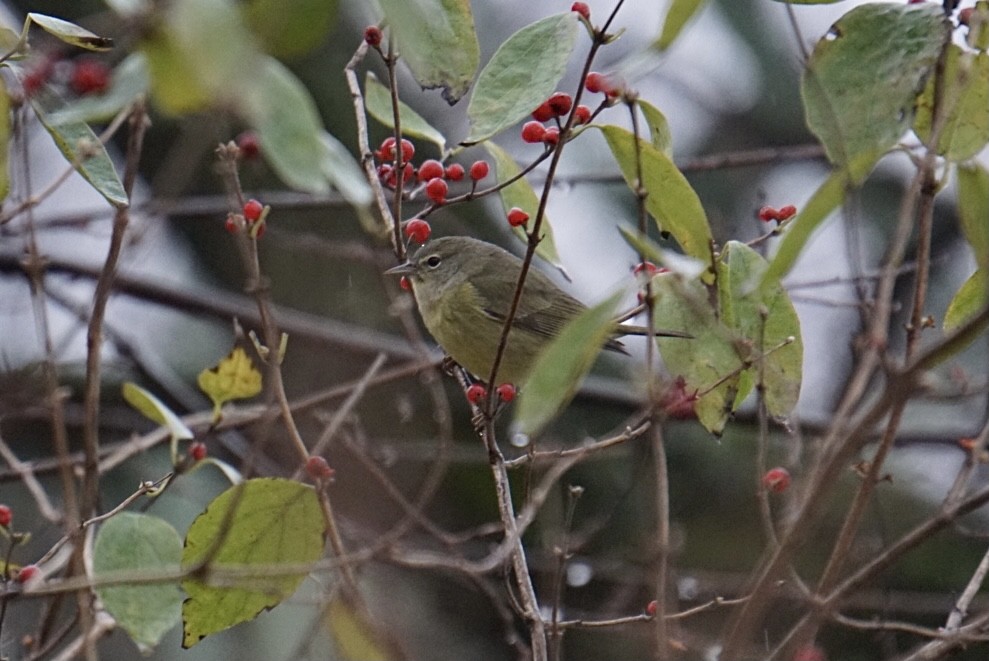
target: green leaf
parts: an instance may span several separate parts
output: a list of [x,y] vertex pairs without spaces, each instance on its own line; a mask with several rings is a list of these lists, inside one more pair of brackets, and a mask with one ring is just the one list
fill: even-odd
[[452,105],[467,93],[479,63],[480,51],[475,31],[469,0],[380,0],[379,3],[395,36],[402,59],[409,67],[419,84],[426,89],[441,88],[444,99]]
[[284,182],[295,189],[323,195],[329,191],[329,183],[323,168],[324,151],[320,144],[323,127],[314,102],[308,91],[288,69],[274,58],[264,57],[254,74],[256,78],[245,100],[244,109],[247,120],[258,134],[265,159]]
[[288,2],[281,0],[250,0],[244,7],[247,23],[267,52],[279,58],[292,58],[308,53],[323,42],[335,24],[337,11],[337,4],[335,0],[295,0]]
[[99,138],[85,122],[71,122],[53,126],[49,114],[65,106],[63,100],[52,93],[40,93],[32,96],[31,103],[39,120],[50,135],[58,148],[84,179],[88,182],[113,206],[117,208],[128,206],[128,198],[114,168],[111,160]]
[[373,199],[373,195],[361,169],[353,156],[340,141],[326,131],[320,131],[318,139],[321,155],[321,167],[324,175],[349,203],[358,209],[369,206]]
[[845,0],[774,0],[777,2],[788,4],[804,5],[823,4],[832,4],[843,1]]
[[669,47],[693,16],[701,9],[706,0],[672,0],[666,15],[661,33],[658,39],[654,42],[652,47],[657,50],[662,51]]
[[957,167],[958,186],[958,210],[962,232],[973,250],[977,263],[981,269],[989,271],[989,171],[977,164]]
[[463,144],[472,144],[487,139],[524,118],[554,92],[564,73],[575,44],[578,20],[574,11],[547,17],[519,30],[500,46],[479,75],[467,111],[471,129]]
[[965,324],[972,316],[984,307],[989,299],[989,271],[981,268],[974,272],[958,290],[948,306],[943,323],[943,328],[946,332],[950,332]]
[[27,15],[24,27],[25,34],[32,23],[36,25],[65,43],[91,51],[106,51],[113,47],[112,39],[98,36],[73,23],[54,17],[32,12]]
[[948,22],[939,6],[933,3],[902,5],[885,3],[860,5],[845,14],[816,46],[802,77],[801,88],[808,125],[823,144],[832,163],[850,172],[855,183],[863,181],[877,160],[898,141],[910,125],[915,100],[950,34]]
[[9,147],[11,136],[11,126],[10,99],[5,80],[0,77],[0,204],[6,199],[10,189],[9,154]]
[[[96,537],[93,549],[93,573],[97,581],[101,575],[124,571],[145,572],[152,574],[178,571],[182,552],[182,543],[178,534],[171,525],[159,518],[145,514],[120,512],[102,524]],[[180,619],[182,595],[177,584],[149,583],[132,585],[96,587],[95,591],[102,601],[106,609],[127,632],[144,654],[148,653]]]
[[652,281],[652,290],[656,296],[655,317],[657,327],[690,333],[694,339],[656,338],[663,360],[671,375],[684,377],[688,394],[702,393],[695,405],[695,411],[701,424],[712,433],[720,436],[739,395],[743,362],[739,352],[744,349],[733,333],[720,322],[710,304],[707,289],[698,280],[684,280],[674,273],[656,275]]
[[640,235],[638,231],[619,224],[617,229],[623,238],[642,258],[655,264],[669,269],[690,279],[699,277],[710,269],[710,265],[663,247],[653,242],[648,236]]
[[211,585],[192,578],[182,582],[189,597],[182,605],[183,625],[183,647],[190,648],[206,636],[254,618],[263,610],[272,608],[294,592],[303,579],[302,575],[263,575],[264,571],[281,565],[310,563],[320,559],[324,549],[323,520],[318,498],[312,488],[293,480],[278,478],[252,479],[230,488],[212,501],[206,510],[190,525],[182,555],[182,567],[192,567],[206,560],[214,575],[225,569],[244,570],[257,569],[259,575],[241,578],[228,578],[223,585]]
[[[737,331],[753,347],[756,364],[744,374],[750,382],[758,382],[759,373],[758,356],[764,354],[763,381],[766,405],[770,415],[781,416],[789,414],[796,405],[801,385],[803,353],[799,321],[795,310],[779,280],[765,282],[764,277],[768,267],[766,260],[753,249],[738,241],[730,241],[724,246],[718,265],[719,304],[723,323]],[[739,390],[735,405],[739,405],[749,388],[743,385]]]
[[76,122],[102,122],[112,118],[128,106],[139,96],[149,91],[150,83],[147,59],[143,53],[132,53],[114,69],[110,87],[103,94],[84,96],[74,101],[50,115],[50,120],[53,125],[58,125]]
[[[202,110],[212,106],[240,107],[254,90],[258,70],[263,68],[261,56],[237,6],[229,0],[174,0],[168,3],[154,30],[149,30],[140,44],[146,54],[151,74],[154,102],[166,112],[177,114]],[[269,104],[276,105],[272,100],[280,97],[270,97]]]
[[[528,213],[531,219],[535,218],[539,204],[539,198],[526,179],[522,177],[499,191],[503,209],[506,214],[512,207],[517,207]],[[567,276],[556,248],[552,224],[547,214],[545,214],[541,226],[542,233],[541,240],[536,249],[536,254]],[[498,183],[500,184],[518,175],[521,171],[519,167],[508,153],[493,142],[487,142],[485,148],[493,159]],[[513,227],[513,233],[526,244],[528,240],[524,227]]]
[[360,661],[390,661],[402,657],[401,651],[397,650],[372,627],[361,613],[344,599],[338,596],[331,601],[325,615],[325,622],[333,638],[334,645],[340,659]]
[[[369,114],[387,127],[394,128],[392,105],[390,91],[378,81],[372,72],[367,72],[365,79],[365,105]],[[446,140],[442,134],[406,104],[399,100],[399,107],[402,131],[404,136],[426,140],[437,145],[442,153],[445,148]]]
[[782,239],[764,279],[766,283],[782,279],[794,264],[807,241],[820,224],[835,210],[842,201],[850,184],[848,174],[840,169],[832,172],[795,217],[789,221]]
[[[667,231],[676,239],[685,253],[710,264],[712,234],[702,205],[696,193],[683,175],[663,152],[640,138],[638,143],[641,156],[642,184],[648,194],[645,202],[647,210],[656,220],[661,231]],[[623,174],[630,187],[635,188],[637,177],[635,141],[632,133],[622,128],[608,125],[600,127]]]
[[615,324],[614,319],[621,297],[619,293],[586,310],[567,324],[556,338],[540,352],[521,394],[516,416],[516,424],[522,433],[534,435],[543,429],[571,400],[580,382],[589,370],[605,342],[614,334]]
[[171,409],[151,393],[140,386],[131,382],[125,382],[122,387],[122,394],[125,401],[147,418],[160,425],[167,427],[173,440],[192,439],[194,434]]
[[[974,54],[965,52],[953,43],[949,47],[943,78],[941,112],[948,113],[938,141],[937,151],[951,160],[959,161],[967,159],[979,153],[989,140],[989,53]],[[917,112],[913,127],[920,138],[927,143],[930,139],[932,115],[936,83],[933,75],[917,101]]]
[[636,102],[636,104],[642,112],[650,130],[651,141],[654,147],[671,159],[672,157],[673,146],[672,141],[672,134],[664,114],[657,108],[651,104],[639,98]]

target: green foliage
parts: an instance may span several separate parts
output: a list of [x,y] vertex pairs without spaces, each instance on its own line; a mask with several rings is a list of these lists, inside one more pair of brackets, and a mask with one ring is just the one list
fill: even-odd
[[[178,534],[170,524],[154,516],[121,511],[101,525],[93,547],[93,573],[97,581],[104,575],[128,570],[138,575],[144,571],[150,576],[178,571],[182,552],[182,543]],[[180,619],[182,596],[177,584],[149,582],[130,585],[96,587],[96,592],[109,612],[144,652],[149,652]]]
[[537,357],[529,379],[521,393],[516,415],[516,425],[523,434],[534,435],[543,429],[571,400],[582,378],[587,374],[605,342],[614,333],[616,310],[621,298],[621,294],[615,294],[597,305],[586,310],[567,324],[560,333]]
[[[989,53],[974,54],[965,52],[959,47],[953,44],[948,47],[944,73],[941,77],[939,113],[946,114],[938,139],[937,152],[951,160],[958,161],[970,158],[979,153],[989,141]],[[917,98],[917,112],[913,127],[918,136],[927,143],[931,137],[931,123],[936,89],[938,85],[937,76],[932,76],[928,81],[923,93]]]
[[122,385],[122,394],[125,401],[147,418],[169,429],[173,441],[194,438],[194,434],[179,418],[171,409],[151,393],[137,384],[127,382]]
[[[539,203],[539,199],[532,187],[525,178],[521,177],[512,183],[502,188],[499,193],[505,214],[513,207],[517,207],[529,214],[531,224],[535,218]],[[494,142],[487,142],[484,147],[493,159],[497,181],[501,184],[519,175],[521,170],[512,157]],[[565,274],[555,243],[552,224],[548,215],[545,213],[541,226],[541,239],[536,251],[537,255]],[[527,242],[526,227],[514,227],[512,232],[524,242]]]
[[916,96],[921,89],[949,35],[949,27],[940,7],[932,3],[901,5],[884,3],[862,5],[851,10],[832,26],[829,34],[818,42],[803,75],[801,89],[808,125],[823,144],[832,163],[850,172],[853,181],[860,182],[868,175],[876,161],[899,140],[910,125]]
[[653,48],[661,51],[667,49],[680,34],[689,21],[703,8],[706,0],[672,0],[667,11],[660,37],[653,43]]
[[123,207],[128,205],[128,197],[105,148],[99,138],[86,123],[80,121],[52,124],[49,114],[64,107],[62,99],[52,93],[39,93],[32,98],[31,104],[39,120],[69,163],[73,165],[82,177],[114,207]]
[[480,51],[474,27],[473,17],[468,0],[418,0],[412,3],[405,0],[381,0],[380,4],[390,27],[394,32],[398,48],[405,62],[421,86],[428,89],[440,88],[445,99],[452,105],[466,94],[479,64]]
[[250,0],[244,7],[246,21],[266,52],[274,56],[287,58],[304,55],[319,45],[325,39],[335,23],[337,15],[337,4],[335,0],[294,0],[288,3],[281,0]]
[[[365,78],[364,93],[365,106],[369,114],[388,128],[394,128],[394,121],[391,95],[389,90],[377,80],[373,73],[368,71]],[[441,152],[445,149],[446,139],[442,134],[405,103],[399,101],[399,110],[402,132],[404,136],[426,140],[437,145]]]
[[564,73],[575,45],[577,30],[576,14],[568,12],[547,17],[519,30],[501,45],[479,75],[467,110],[471,125],[465,144],[476,143],[489,138],[526,117],[555,91]]
[[979,267],[989,270],[989,170],[975,164],[957,167],[958,187],[958,197],[957,201],[962,231],[972,249]]
[[700,422],[712,433],[721,434],[729,416],[751,392],[754,384],[762,382],[768,411],[774,416],[786,416],[795,407],[800,390],[803,355],[799,320],[787,294],[777,279],[767,279],[768,265],[764,258],[743,243],[731,241],[722,250],[717,263],[717,300],[715,310],[709,303],[709,292],[700,282],[683,280],[671,274],[661,274],[653,278],[653,290],[657,297],[655,317],[657,327],[685,331],[695,335],[690,341],[666,338],[657,338],[667,368],[675,376],[683,376],[688,394],[700,393],[695,409]]
[[293,593],[304,578],[304,574],[287,574],[278,571],[281,565],[312,563],[322,556],[324,546],[322,514],[316,493],[311,487],[292,480],[276,478],[251,479],[230,488],[212,501],[206,510],[194,521],[187,534],[182,555],[182,566],[186,568],[206,563],[213,570],[255,570],[258,574],[215,584],[208,582],[209,573],[182,581],[189,598],[182,605],[184,635],[183,647],[191,647],[208,635],[254,618],[263,610],[272,608]]
[[710,264],[712,235],[704,210],[696,193],[669,157],[653,145],[640,138],[637,145],[631,132],[616,126],[601,126],[602,131],[626,181],[635,190],[638,177],[636,151],[641,157],[642,185],[648,195],[645,201],[646,209],[656,219],[659,229],[670,233],[678,242],[686,254]]
[[638,98],[636,105],[641,111],[645,118],[650,131],[651,141],[653,146],[669,158],[672,159],[673,155],[673,141],[672,134],[665,115],[657,108],[648,102]]
[[236,347],[214,367],[202,370],[197,377],[197,382],[201,390],[209,396],[214,406],[214,419],[220,419],[222,405],[229,401],[253,397],[260,393],[262,386],[262,377],[242,347]]
[[32,24],[36,25],[65,43],[77,47],[92,51],[104,51],[110,49],[113,45],[112,39],[99,36],[75,24],[55,17],[37,13],[29,13],[26,17],[21,37],[21,42],[26,43],[29,29]]

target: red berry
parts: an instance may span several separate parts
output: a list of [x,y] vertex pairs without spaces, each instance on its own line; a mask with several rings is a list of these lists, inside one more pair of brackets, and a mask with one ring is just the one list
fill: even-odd
[[414,177],[415,173],[415,168],[410,162],[406,162],[403,168],[403,186],[408,182],[412,181]]
[[958,18],[959,24],[968,26],[970,23],[972,14],[974,13],[974,7],[966,7],[959,11]]
[[575,113],[575,125],[585,124],[589,122],[591,118],[591,110],[585,105],[582,104],[577,106]]
[[383,140],[379,148],[378,156],[383,161],[390,162],[394,160],[395,154],[394,148],[396,143],[395,139],[392,135]]
[[323,480],[332,478],[335,472],[333,468],[329,466],[325,458],[318,455],[313,455],[306,461],[305,469],[310,478],[317,480]]
[[10,507],[6,505],[0,505],[0,526],[5,527],[9,526],[12,520],[12,511]]
[[529,121],[522,126],[521,136],[524,142],[531,143],[538,143],[542,142],[547,130],[543,124],[537,121]]
[[532,118],[537,121],[544,122],[553,118],[554,112],[550,106],[549,101],[545,101],[532,112]]
[[244,204],[243,213],[244,218],[250,223],[256,222],[261,217],[264,207],[257,199],[250,199]]
[[604,74],[597,72],[589,72],[585,80],[585,88],[592,93],[596,93],[604,91],[607,86],[607,79]]
[[422,219],[417,219],[410,220],[405,226],[404,231],[407,237],[420,244],[424,244],[429,238],[431,234],[431,228],[428,222]]
[[407,291],[411,291],[412,287],[411,280],[406,276],[402,276],[399,282],[402,289]]
[[781,493],[787,490],[790,485],[791,479],[789,472],[784,468],[778,466],[767,471],[762,478],[762,482],[765,487],[775,493]]
[[207,448],[204,442],[195,442],[190,445],[189,451],[190,455],[194,461],[202,461],[207,455]]
[[517,393],[517,391],[514,385],[510,383],[505,383],[498,386],[496,390],[498,396],[500,400],[506,403],[513,401]]
[[563,116],[570,112],[572,105],[572,99],[570,95],[562,92],[557,92],[552,95],[547,102],[549,105],[555,116]]
[[21,583],[25,583],[29,581],[39,573],[39,569],[36,565],[30,564],[21,567],[16,576],[16,580]]
[[446,178],[452,181],[460,181],[464,177],[465,173],[464,167],[458,163],[454,163],[446,167],[446,173],[445,171]]
[[779,220],[779,215],[778,211],[774,208],[769,206],[763,206],[758,212],[758,218],[764,222],[768,222],[774,220]]
[[525,211],[517,207],[513,207],[507,214],[508,223],[513,227],[517,227],[525,225],[528,221],[530,217]]
[[559,141],[559,129],[556,127],[550,127],[545,130],[543,138],[544,143],[551,146],[555,146]]
[[246,160],[252,160],[258,157],[260,153],[260,141],[256,132],[252,131],[244,131],[237,136],[235,140],[240,152],[240,156]]
[[225,229],[228,233],[235,234],[240,231],[241,225],[236,218],[234,214],[230,213],[227,217],[224,224]]
[[409,163],[412,159],[414,155],[415,151],[414,146],[412,142],[406,139],[401,139],[401,145],[402,157],[403,163]]
[[466,391],[466,399],[472,404],[477,405],[486,397],[487,393],[486,389],[483,385],[476,383],[468,387]]
[[656,615],[658,608],[658,602],[655,600],[651,600],[647,605],[645,610],[646,614],[652,617]]
[[427,197],[436,204],[444,204],[448,190],[448,184],[441,178],[434,178],[427,183],[425,189]]
[[791,205],[787,205],[778,209],[777,216],[779,221],[784,221],[794,216],[797,212],[796,206]]
[[634,275],[645,273],[649,276],[655,275],[660,269],[654,264],[648,261],[644,261],[636,265],[633,270]]
[[479,181],[488,176],[489,172],[489,165],[485,160],[480,160],[473,163],[470,168],[469,173],[472,180]]
[[99,60],[83,59],[76,63],[73,69],[70,84],[76,94],[83,95],[100,93],[106,90],[109,85],[110,75],[110,68]]
[[590,19],[590,11],[589,7],[586,3],[582,2],[574,2],[570,10],[580,15],[585,19],[589,21]]
[[364,39],[367,44],[373,47],[377,47],[381,44],[383,37],[381,29],[378,26],[372,25],[364,29]]
[[423,162],[420,166],[418,172],[418,177],[421,182],[425,182],[431,179],[444,176],[444,169],[441,163],[434,159],[430,159]]

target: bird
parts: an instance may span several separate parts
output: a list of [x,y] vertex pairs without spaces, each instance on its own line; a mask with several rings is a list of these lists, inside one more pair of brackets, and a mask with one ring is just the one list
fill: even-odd
[[[411,283],[419,311],[427,330],[451,358],[481,381],[489,378],[523,264],[522,260],[500,247],[484,241],[464,236],[448,236],[431,240],[420,248],[406,262],[388,270],[386,274],[407,276]],[[587,309],[585,304],[560,289],[549,277],[535,269],[529,269],[498,370],[497,379],[503,383],[524,384],[540,351],[559,334],[565,325]],[[623,325],[616,322],[615,335],[650,334],[645,327]],[[613,336],[603,346],[610,350],[625,353],[624,345]],[[689,334],[676,331],[659,330],[652,333],[657,336],[691,338]]]

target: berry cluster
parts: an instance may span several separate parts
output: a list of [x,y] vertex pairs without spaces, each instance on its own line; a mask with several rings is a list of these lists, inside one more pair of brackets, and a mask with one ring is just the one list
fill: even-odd
[[483,160],[474,161],[467,172],[459,163],[453,163],[445,167],[440,161],[433,159],[424,160],[417,169],[412,162],[415,153],[415,147],[411,141],[403,138],[399,144],[393,137],[387,137],[373,154],[378,163],[377,172],[380,183],[392,189],[398,188],[398,172],[402,173],[402,187],[421,184],[427,198],[436,206],[446,203],[449,190],[449,182],[459,182],[469,173],[472,192],[479,181],[486,178],[491,170],[489,164]]
[[87,57],[76,60],[61,60],[55,57],[45,57],[30,69],[22,81],[24,94],[29,97],[35,94],[46,84],[70,91],[78,96],[96,95],[105,92],[110,85],[112,72],[109,66],[100,60]]
[[789,219],[797,214],[797,208],[792,205],[787,205],[778,209],[769,206],[765,206],[760,209],[758,213],[758,218],[764,222],[776,221],[780,223]]
[[[474,383],[465,390],[465,395],[468,401],[473,405],[480,405],[487,396],[487,388],[482,384],[478,383]],[[512,383],[503,383],[496,388],[494,392],[498,395],[499,400],[507,404],[513,401],[517,394],[517,389]]]
[[[562,92],[556,92],[537,107],[532,113],[533,120],[524,124],[521,133],[522,140],[528,143],[542,143],[551,147],[558,144],[560,137],[561,119],[570,113],[573,108],[573,101],[570,95]],[[578,125],[588,123],[592,116],[591,110],[585,105],[578,105],[574,112],[574,124]],[[557,125],[547,127],[544,123],[552,120]]]

